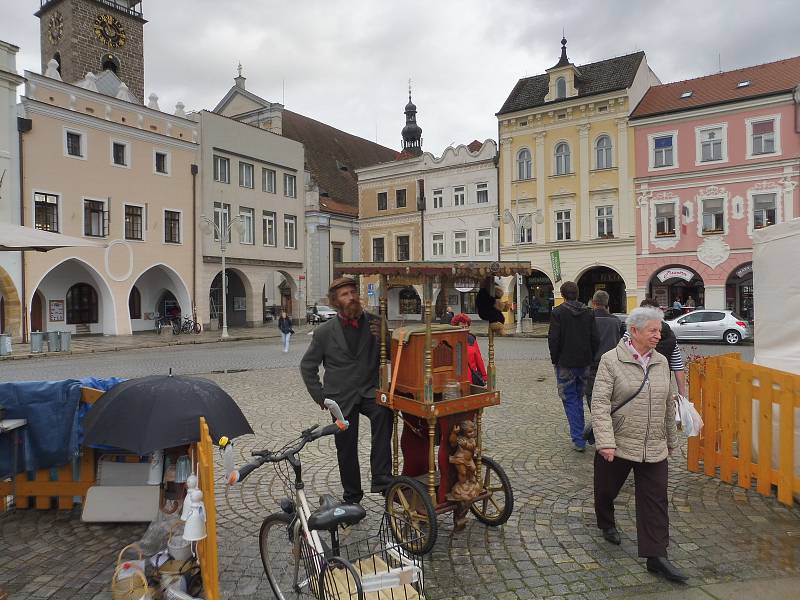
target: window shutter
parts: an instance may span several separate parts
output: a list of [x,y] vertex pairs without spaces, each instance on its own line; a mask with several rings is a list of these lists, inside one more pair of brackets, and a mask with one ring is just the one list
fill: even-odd
[[755,135],[761,135],[766,134],[773,133],[774,129],[774,121],[770,120],[769,121],[765,121],[753,123],[752,128],[752,133]]

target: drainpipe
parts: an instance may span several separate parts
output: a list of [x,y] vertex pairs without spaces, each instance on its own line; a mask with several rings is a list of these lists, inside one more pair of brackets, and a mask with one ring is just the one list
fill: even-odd
[[190,171],[192,178],[192,238],[193,243],[192,248],[192,319],[197,322],[196,292],[197,274],[198,267],[197,264],[197,233],[198,229],[197,225],[196,196],[196,188],[198,169],[198,164],[190,164]]
[[425,231],[424,224],[425,202],[425,198],[424,179],[420,179],[416,181],[419,195],[417,201],[417,209],[420,214],[421,238],[421,261],[425,262]]
[[[20,218],[20,225],[25,226],[24,191],[25,189],[24,180],[23,134],[32,130],[32,120],[27,118],[17,117],[18,140],[19,174],[20,198],[19,197]],[[22,342],[27,344],[28,338],[28,318],[26,284],[26,276],[25,251],[20,251],[21,263],[21,308]]]
[[[500,248],[501,243],[500,236],[500,230],[502,223],[500,211],[499,195],[499,191],[501,183],[501,179],[499,171],[500,142],[498,141],[498,149],[494,158],[493,161],[496,173],[496,203],[497,211],[496,215],[497,229],[497,261],[501,261]],[[500,141],[500,127],[498,122],[498,139]]]

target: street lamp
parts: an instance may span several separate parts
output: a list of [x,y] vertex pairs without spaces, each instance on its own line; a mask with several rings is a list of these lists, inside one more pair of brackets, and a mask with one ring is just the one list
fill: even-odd
[[227,290],[226,261],[225,257],[228,244],[232,229],[235,229],[237,232],[241,230],[242,220],[239,215],[229,220],[226,225],[221,218],[219,225],[211,218],[205,215],[201,215],[201,229],[208,234],[213,233],[215,237],[219,241],[220,247],[222,271],[221,275],[222,283],[222,297],[223,325],[221,334],[221,338],[224,339],[229,337],[227,325]]
[[[516,262],[520,262],[520,250],[522,227],[530,221],[532,214],[518,215],[519,206],[518,201],[515,205],[516,213],[516,217],[509,209],[505,209],[503,215],[503,222],[512,226],[515,232],[514,237],[514,243],[516,250]],[[522,279],[522,275],[518,273],[516,275],[516,334],[522,333],[522,300],[521,295]],[[544,221],[543,214],[541,209],[536,209],[533,214],[536,223],[540,224]]]

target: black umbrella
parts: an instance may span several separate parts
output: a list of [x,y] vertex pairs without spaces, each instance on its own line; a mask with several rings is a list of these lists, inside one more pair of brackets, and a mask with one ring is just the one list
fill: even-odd
[[199,417],[204,416],[214,443],[222,436],[230,438],[253,433],[252,428],[233,399],[215,383],[203,378],[166,375],[156,375],[129,380],[114,387],[101,396],[86,416],[84,423],[86,444],[114,446],[143,455],[154,451],[200,441]]

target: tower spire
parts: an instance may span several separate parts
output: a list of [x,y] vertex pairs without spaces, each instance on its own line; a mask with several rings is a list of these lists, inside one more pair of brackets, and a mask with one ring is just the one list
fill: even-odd
[[414,156],[419,156],[422,152],[421,143],[422,128],[416,123],[416,117],[417,109],[412,101],[411,88],[411,80],[409,77],[409,101],[405,108],[406,124],[402,130],[403,146],[403,152],[408,153]]

